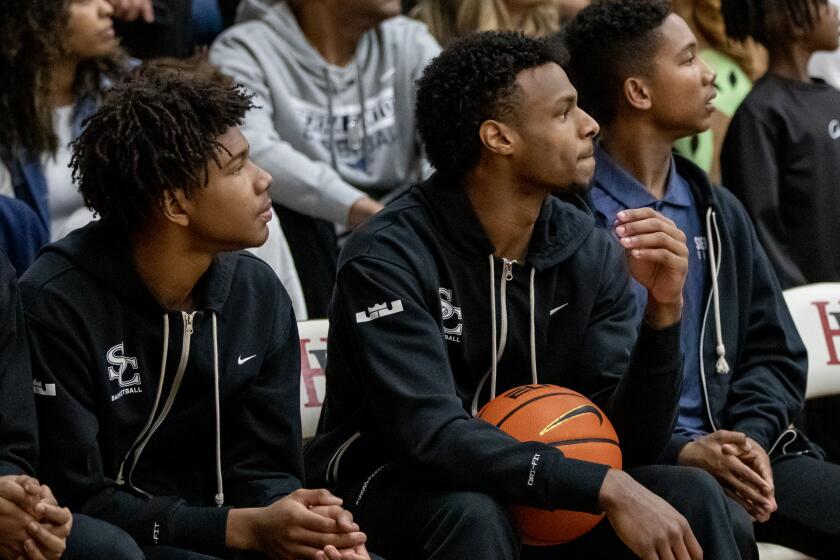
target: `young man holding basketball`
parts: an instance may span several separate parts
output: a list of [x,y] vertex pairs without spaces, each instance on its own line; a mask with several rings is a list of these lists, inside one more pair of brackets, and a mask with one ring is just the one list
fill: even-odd
[[[473,36],[449,48],[429,65],[419,83],[417,118],[429,158],[438,173],[353,233],[342,254],[332,306],[326,399],[318,436],[305,451],[309,481],[333,486],[364,525],[373,545],[390,556],[435,559],[514,559],[521,555],[518,533],[505,505],[606,513],[608,519],[586,537],[562,548],[563,555],[586,551],[599,557],[700,558],[703,547],[707,558],[739,558],[722,492],[711,477],[699,470],[674,467],[636,467],[627,473],[567,458],[553,446],[518,442],[474,415],[483,404],[507,389],[533,383],[552,383],[580,391],[601,406],[617,428],[628,467],[652,462],[667,441],[675,418],[680,376],[679,327],[687,253],[683,236],[672,223],[648,208],[620,215],[622,250],[585,214],[550,195],[558,189],[569,195],[582,191],[594,172],[592,140],[599,126],[576,105],[576,95],[555,54],[544,43],[513,33],[490,33]],[[627,268],[650,292],[644,323],[638,334]]]
[[[769,260],[744,209],[728,190],[712,187],[706,175],[692,163],[670,152],[674,140],[706,130],[710,125],[715,75],[697,56],[697,42],[686,22],[671,12],[666,0],[618,0],[588,7],[566,28],[566,40],[572,55],[569,71],[584,104],[603,125],[596,153],[597,165],[591,195],[597,221],[609,228],[618,213],[632,207],[656,208],[686,232],[691,249],[684,299],[682,346],[685,358],[678,424],[662,457],[663,462],[702,468],[714,475],[731,498],[732,516],[742,520],[737,526],[750,530],[749,516],[756,520],[757,539],[790,546],[819,558],[835,557],[840,541],[840,467],[821,460],[820,453],[797,430],[787,429],[802,409],[808,359]],[[633,282],[638,303],[644,306],[646,287]]]

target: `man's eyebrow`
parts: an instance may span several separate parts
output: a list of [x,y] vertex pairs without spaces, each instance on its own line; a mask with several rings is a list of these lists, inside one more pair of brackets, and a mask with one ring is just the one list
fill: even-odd
[[574,92],[570,92],[562,95],[555,100],[554,107],[559,108],[559,107],[572,104],[576,102],[577,96]]
[[249,152],[249,146],[247,146],[239,152],[231,156],[231,157],[225,164],[222,168],[227,168],[234,162],[239,162],[247,159]]
[[697,43],[696,41],[692,41],[681,49],[678,53],[678,57],[682,55],[688,51],[692,51],[697,49]]

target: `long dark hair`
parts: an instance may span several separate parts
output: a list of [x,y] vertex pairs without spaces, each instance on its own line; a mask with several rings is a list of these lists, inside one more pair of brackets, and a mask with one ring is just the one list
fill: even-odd
[[[62,57],[62,38],[69,20],[69,5],[72,0],[0,0],[0,74],[3,78],[0,88],[0,159],[8,160],[14,150],[24,150],[38,153],[56,151],[57,141],[52,125],[52,108],[49,101],[51,82],[51,69]],[[128,58],[120,48],[104,57],[83,61],[78,68],[74,85],[74,93],[77,97],[84,94],[100,97],[107,82],[115,80],[125,72]]]
[[3,78],[0,84],[0,157],[7,159],[15,147],[41,152],[55,149],[57,142],[52,130],[51,110],[48,101],[50,87],[49,72],[50,65],[58,58],[59,31],[68,16],[64,1],[54,0],[3,0],[0,4],[0,74]]

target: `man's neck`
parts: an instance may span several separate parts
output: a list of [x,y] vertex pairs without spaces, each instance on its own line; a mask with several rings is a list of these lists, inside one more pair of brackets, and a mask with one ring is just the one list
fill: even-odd
[[136,270],[151,294],[165,309],[191,311],[195,308],[194,288],[212,262],[213,255],[193,250],[183,237],[165,231],[147,232],[135,236],[132,242],[132,259]]
[[601,146],[615,162],[640,182],[651,195],[660,200],[666,195],[667,181],[670,168],[672,144],[674,140],[668,136],[652,130],[648,127],[634,126],[626,126],[618,121],[602,132]]
[[360,22],[354,21],[352,17],[344,17],[324,2],[306,1],[294,4],[294,12],[302,31],[312,45],[328,63],[342,67],[348,65],[353,59],[360,39],[369,28]]
[[542,205],[547,195],[543,192],[518,185],[510,176],[498,170],[484,168],[480,165],[465,177],[464,187],[473,208],[495,248],[495,257],[524,262],[529,247],[535,224],[539,216]]
[[75,58],[71,57],[63,57],[52,65],[51,72],[50,105],[52,108],[61,107],[73,104],[75,100],[75,93],[74,88],[77,70],[80,62]]
[[794,42],[786,45],[771,45],[768,50],[769,52],[769,63],[768,72],[775,75],[785,78],[798,81],[806,82],[810,81],[808,70],[808,62],[813,54],[810,50],[803,48],[798,42]]

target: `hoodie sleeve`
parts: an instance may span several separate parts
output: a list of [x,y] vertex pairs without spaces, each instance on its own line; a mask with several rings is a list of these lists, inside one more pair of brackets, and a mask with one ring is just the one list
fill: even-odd
[[[559,508],[593,512],[598,512],[598,495],[608,467],[567,458],[558,449],[535,442],[520,443],[491,424],[467,415],[457,394],[441,330],[427,303],[439,299],[424,297],[424,290],[413,273],[399,264],[373,257],[358,257],[345,264],[339,272],[331,313],[332,333],[345,337],[351,352],[351,367],[358,373],[359,381],[388,446],[404,459],[446,480],[449,485],[495,496],[505,502],[547,509]],[[372,306],[383,301],[402,310],[367,322],[357,320]]]
[[750,107],[742,105],[731,120],[722,149],[721,158],[722,182],[743,203],[755,225],[760,242],[764,247],[782,286],[786,288],[808,283],[804,274],[790,256],[790,252],[786,246],[786,234],[780,203],[782,187],[778,162],[783,158],[780,153],[783,134],[778,129],[780,125],[772,121],[773,114],[758,114]]
[[590,317],[583,346],[578,353],[582,357],[576,367],[579,385],[592,400],[602,406],[619,434],[625,467],[653,463],[669,440],[677,420],[682,374],[682,353],[680,347],[680,323],[658,331],[644,322],[638,327],[635,299],[621,246],[609,240],[596,302]]
[[26,338],[24,319],[13,268],[0,250],[0,476],[23,474],[33,474],[37,456],[37,429],[28,344]]
[[746,306],[741,309],[741,323],[745,329],[734,366],[726,407],[726,423],[733,430],[745,433],[768,451],[779,436],[794,420],[802,410],[806,388],[807,352],[791,316],[775,274],[744,209],[732,199],[734,218],[732,223],[743,224],[737,237],[748,240],[739,242],[748,245],[752,260],[752,288],[746,295],[738,295],[746,300]]
[[40,476],[54,491],[59,501],[74,510],[112,523],[127,531],[141,546],[166,545],[210,552],[224,550],[228,508],[188,506],[184,500],[174,496],[147,498],[128,491],[104,473],[102,453],[97,440],[100,431],[106,429],[98,420],[94,385],[89,373],[87,352],[82,345],[82,335],[72,336],[73,331],[84,332],[83,328],[74,329],[75,322],[54,306],[33,310],[32,302],[39,299],[36,293],[32,299],[25,298],[27,323],[32,359],[33,376],[48,390],[38,394],[36,400],[41,442]]
[[19,275],[28,268],[40,248],[49,242],[49,232],[34,210],[24,201],[0,195],[0,249],[4,251]]
[[259,374],[242,398],[231,408],[222,412],[230,421],[223,423],[222,445],[224,452],[223,465],[233,465],[225,472],[226,490],[226,502],[235,507],[260,507],[268,505],[302,487],[303,463],[301,446],[300,399],[300,353],[297,325],[290,301],[284,290],[277,283],[277,291],[280,301],[266,307],[273,320],[272,333],[273,349],[264,361]]
[[263,68],[241,35],[247,30],[246,26],[233,29],[220,37],[213,45],[210,52],[211,61],[225,73],[232,77],[254,95],[255,108],[249,111],[246,116],[243,131],[250,144],[252,159],[273,176],[274,182],[271,194],[274,201],[301,213],[340,224],[347,225],[351,205],[367,195],[343,180],[339,174],[326,163],[313,160],[297,150],[280,136],[275,128],[273,116],[274,110],[272,93],[268,88]]

